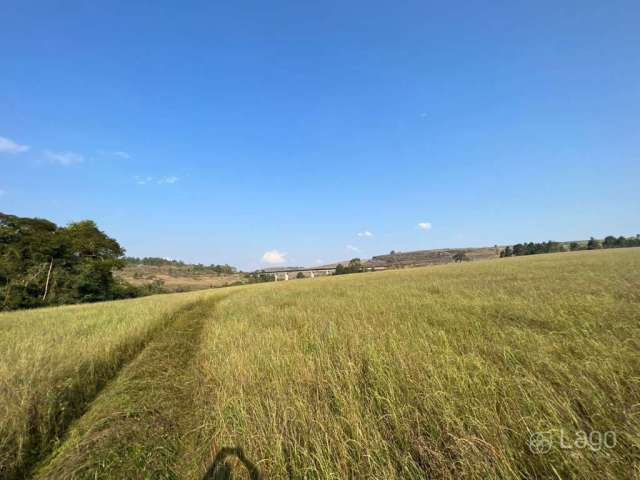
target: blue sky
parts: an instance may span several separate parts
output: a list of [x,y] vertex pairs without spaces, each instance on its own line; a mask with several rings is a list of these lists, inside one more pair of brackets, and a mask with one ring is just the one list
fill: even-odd
[[3,1],[0,35],[0,212],[48,218],[61,224],[90,217],[134,256],[160,256],[207,263],[228,263],[247,269],[277,263],[307,265],[402,250],[482,245],[640,233],[640,3],[634,1],[295,2],[291,1],[180,2],[72,1]]

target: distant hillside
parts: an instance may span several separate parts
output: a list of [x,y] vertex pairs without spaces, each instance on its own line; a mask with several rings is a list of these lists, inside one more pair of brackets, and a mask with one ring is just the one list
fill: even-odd
[[[508,246],[502,246],[471,248],[457,248],[424,250],[405,252],[399,252],[393,251],[388,254],[375,256],[363,262],[363,266],[379,268],[401,268],[411,266],[421,266],[443,264],[453,262],[456,254],[462,253],[470,260],[486,260],[500,257],[502,249],[508,249],[520,250],[522,254],[547,253],[578,250],[604,248],[615,248],[640,246],[640,235],[625,237],[608,236],[601,240],[597,239],[554,242],[552,241],[538,243],[530,242]],[[339,262],[344,264],[349,262]]]
[[369,261],[365,262],[365,266],[394,268],[412,266],[420,266],[442,264],[453,262],[454,255],[458,253],[464,253],[471,260],[484,260],[499,257],[500,251],[500,247],[482,247],[478,248],[460,248],[444,249],[424,250],[405,252],[391,252],[390,254],[374,256]]
[[[453,258],[457,253],[464,253],[469,260],[483,260],[487,259],[498,258],[500,253],[500,247],[496,246],[494,247],[433,249],[431,250],[421,250],[405,252],[393,251],[388,254],[374,256],[370,259],[363,259],[362,264],[365,268],[400,268],[412,266],[423,266],[450,263],[454,261]],[[338,264],[347,265],[350,260],[345,260],[313,267],[320,269],[325,268],[335,268]]]
[[197,264],[191,264],[178,260],[156,257],[146,257],[142,258],[132,257],[124,257],[123,261],[124,261],[126,265],[137,266],[175,267],[184,268],[194,272],[205,273],[232,274],[237,272],[236,268],[227,264],[213,264],[207,265],[199,263]]
[[173,263],[162,265],[153,265],[128,262],[124,268],[115,272],[115,276],[137,287],[146,287],[158,292],[176,292],[197,290],[224,286],[246,281],[246,275],[235,271],[219,272],[214,268],[193,265]]

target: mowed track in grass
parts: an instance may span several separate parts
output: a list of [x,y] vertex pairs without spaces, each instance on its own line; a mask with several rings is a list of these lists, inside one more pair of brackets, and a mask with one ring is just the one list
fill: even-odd
[[175,313],[203,296],[205,292],[195,292],[122,301],[41,309],[0,314],[0,478],[21,478],[28,474],[29,470],[58,444],[71,422],[82,415],[91,401],[125,364],[135,358],[153,336],[171,322]]
[[[55,452],[30,470],[39,478],[201,478],[223,447],[241,447],[267,478],[506,478],[640,478],[640,248],[547,255],[251,286],[220,290],[191,299],[167,322],[148,322],[156,326],[143,348],[92,401],[60,442],[43,449]],[[561,448],[560,439],[570,443],[582,432],[616,432],[613,448]],[[32,346],[52,334],[49,322],[29,315],[52,315],[64,308],[21,313],[31,322]],[[544,454],[533,453],[527,445],[533,432],[549,432],[550,450]],[[30,353],[14,340],[13,349],[28,359]],[[161,296],[143,300],[170,302],[173,296]],[[108,308],[110,303],[81,308]]]
[[36,474],[35,478],[69,478],[73,476],[84,478],[183,478],[178,462],[181,456],[189,456],[189,433],[199,426],[194,400],[197,396],[198,371],[193,362],[198,351],[200,335],[205,322],[211,315],[218,298],[214,297],[207,300],[200,300],[175,314],[171,323],[150,342],[142,353],[122,371],[119,375],[101,394],[71,430],[66,441]]

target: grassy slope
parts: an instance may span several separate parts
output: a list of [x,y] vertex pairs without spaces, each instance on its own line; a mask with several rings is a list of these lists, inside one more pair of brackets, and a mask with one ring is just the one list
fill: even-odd
[[[219,322],[211,324],[203,344],[202,367],[207,376],[208,395],[203,395],[202,443],[211,438],[219,446],[243,446],[271,478],[286,478],[291,472],[313,478],[422,478],[425,473],[434,478],[640,478],[640,249],[545,255],[489,262],[344,277],[281,285],[255,292],[243,291],[220,305]],[[578,430],[616,431],[617,447],[607,451],[563,450],[558,447],[560,429],[572,440]],[[555,444],[548,455],[533,455],[526,446],[531,432],[551,430]]]
[[[170,322],[91,404],[91,408],[70,430],[65,441],[38,470],[38,478],[200,478],[222,447],[242,447],[268,478],[423,478],[426,474],[433,478],[640,478],[640,248],[533,256],[467,264],[327,278],[229,289],[232,295],[222,299],[223,289],[173,316]],[[562,450],[557,443],[561,428],[568,439],[574,439],[577,430],[616,431],[616,448],[594,452],[587,449]],[[530,432],[551,430],[555,443],[548,455],[533,455],[527,447]],[[30,331],[48,335],[35,322]]]

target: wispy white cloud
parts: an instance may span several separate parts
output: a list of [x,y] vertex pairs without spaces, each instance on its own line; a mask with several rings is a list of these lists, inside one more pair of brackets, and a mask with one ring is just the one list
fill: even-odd
[[131,159],[132,157],[128,152],[122,151],[116,151],[112,153],[114,156],[125,159]]
[[108,157],[114,157],[122,159],[131,159],[133,156],[129,153],[125,151],[98,150],[97,153],[103,156]]
[[359,237],[372,237],[374,236],[373,233],[367,230],[366,230],[362,232],[358,232],[357,235]]
[[56,152],[45,150],[44,153],[45,157],[51,162],[56,163],[63,166],[68,166],[81,163],[84,161],[84,156],[80,154],[74,152],[68,151],[60,152]]
[[281,252],[276,249],[274,249],[264,253],[262,257],[262,262],[270,264],[281,264],[287,262],[287,253]]
[[316,259],[315,262],[316,264],[321,265],[324,263],[325,263],[323,259]]
[[431,229],[432,228],[432,224],[429,222],[419,222],[417,225],[420,229],[426,231]]
[[27,151],[31,148],[26,145],[21,145],[8,138],[0,136],[0,153],[15,154],[22,153]]
[[2,189],[0,189],[0,197],[4,196],[6,193],[6,191]]
[[160,184],[174,184],[178,182],[179,181],[179,177],[173,176],[166,176],[168,177],[163,177],[158,179],[157,183]]
[[361,253],[361,250],[357,247],[353,245],[348,244],[347,246],[346,244],[346,249],[359,253]]
[[138,176],[134,176],[134,181],[135,179],[136,184],[141,185],[145,185],[149,183],[153,182],[153,177],[147,176],[148,177]]
[[133,177],[137,185],[145,185],[154,183],[160,185],[169,184],[173,184],[177,183],[180,179],[176,176],[157,177],[149,176],[135,176]]

